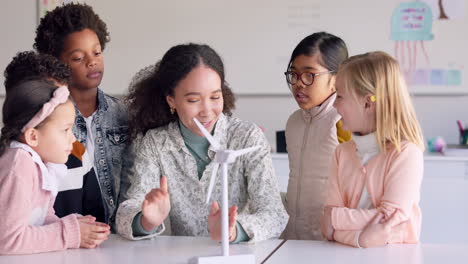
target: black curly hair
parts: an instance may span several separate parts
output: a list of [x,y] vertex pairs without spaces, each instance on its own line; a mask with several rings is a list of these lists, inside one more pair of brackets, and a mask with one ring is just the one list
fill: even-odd
[[167,95],[174,96],[174,90],[180,81],[186,77],[192,70],[201,64],[210,68],[218,74],[221,80],[222,85],[221,90],[224,102],[223,109],[223,113],[230,116],[235,106],[235,98],[230,88],[225,80],[224,66],[220,57],[212,48],[207,45],[189,43],[172,47],[165,54],[162,59],[154,65],[143,69],[138,72],[132,80],[129,89],[129,94],[126,98],[126,102],[129,110],[129,128],[130,138],[134,139],[140,134],[144,134],[150,129],[160,127],[168,124],[179,119],[177,114],[171,114],[169,105],[166,100]]
[[106,25],[93,10],[89,5],[70,3],[56,8],[52,11],[48,12],[41,20],[36,32],[35,42],[33,46],[38,52],[52,55],[58,58],[63,51],[65,38],[72,33],[81,31],[85,29],[89,29],[95,32],[100,42],[102,50],[104,50],[106,43],[110,41],[109,34]]
[[33,51],[24,51],[16,54],[16,55],[5,69],[4,74],[5,80],[4,85],[7,92],[12,87],[21,82],[34,79],[52,79],[62,84],[69,84],[71,77],[71,71],[67,64],[50,55],[37,53]]

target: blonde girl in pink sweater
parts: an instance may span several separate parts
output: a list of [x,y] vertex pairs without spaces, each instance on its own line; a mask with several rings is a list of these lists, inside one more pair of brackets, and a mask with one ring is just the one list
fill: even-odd
[[67,172],[65,163],[72,149],[72,143],[76,140],[72,131],[75,115],[75,110],[72,102],[68,99],[69,93],[67,86],[57,87],[53,82],[42,80],[33,80],[20,83],[7,91],[6,97],[3,108],[3,120],[4,126],[1,131],[0,144],[0,255],[15,254],[26,254],[60,250],[79,247],[93,248],[106,240],[110,232],[108,225],[97,223],[93,217],[89,216],[81,217],[74,214],[59,218],[54,214],[53,205],[58,189],[57,177]]
[[384,52],[371,52],[365,54],[354,56],[345,61],[339,68],[336,81],[337,97],[334,106],[342,117],[343,127],[353,133],[353,140],[342,144],[337,147],[333,158],[329,180],[327,197],[321,222],[322,234],[329,240],[357,247],[373,247],[393,243],[418,243],[421,226],[421,213],[419,205],[421,183],[423,175],[423,152],[424,148],[421,130],[407,89],[397,61]]

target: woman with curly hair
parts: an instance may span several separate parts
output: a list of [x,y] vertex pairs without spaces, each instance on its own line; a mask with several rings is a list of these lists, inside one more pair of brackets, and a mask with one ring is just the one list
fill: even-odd
[[97,177],[90,177],[88,182],[82,182],[85,187],[83,191],[89,194],[89,199],[83,202],[93,213],[97,220],[106,223],[112,223],[117,206],[117,198],[120,186],[121,159],[125,146],[128,130],[127,112],[122,101],[106,94],[99,88],[104,71],[103,51],[109,39],[109,34],[106,25],[93,10],[90,6],[83,4],[75,4],[71,3],[59,7],[48,13],[41,20],[36,32],[34,47],[39,53],[52,55],[69,65],[71,72],[71,79],[68,86],[76,111],[76,117],[73,129],[77,140],[84,144],[94,168]]
[[234,95],[226,83],[223,62],[217,53],[207,45],[186,44],[172,47],[155,66],[140,71],[134,79],[128,96],[132,145],[130,153],[127,157],[128,165],[123,172],[122,181],[121,203],[118,210],[116,219],[117,231],[126,238],[135,240],[156,236],[164,230],[164,220],[169,217],[173,235],[194,236],[209,236],[214,240],[221,240],[221,215],[217,201],[221,198],[221,182],[217,181],[213,190],[211,208],[205,204],[206,194],[212,170],[216,168],[213,160],[215,153],[192,119],[197,118],[206,129],[210,131],[223,148],[239,149],[260,145],[261,149],[237,158],[235,162],[229,165],[229,217],[230,241],[235,243],[243,241],[255,241],[278,237],[286,225],[288,217],[281,201],[277,178],[274,173],[270,152],[270,146],[260,128],[253,124],[231,117],[231,112],[234,107]]

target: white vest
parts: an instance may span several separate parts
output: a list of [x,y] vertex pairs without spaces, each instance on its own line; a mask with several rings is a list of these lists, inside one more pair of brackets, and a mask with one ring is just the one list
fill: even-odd
[[336,124],[341,118],[333,106],[336,95],[334,94],[322,104],[307,111],[303,110],[299,110],[293,113],[288,120],[286,128],[286,141],[289,160],[290,173],[286,198],[286,207],[290,218],[286,229],[283,234],[283,238],[290,239],[315,240],[322,240],[320,225],[320,218],[323,206],[326,200],[327,184],[332,156],[338,143]]

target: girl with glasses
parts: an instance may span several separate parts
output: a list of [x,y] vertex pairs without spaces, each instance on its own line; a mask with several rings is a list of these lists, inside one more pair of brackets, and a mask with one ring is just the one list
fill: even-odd
[[319,221],[326,195],[326,186],[332,154],[338,144],[350,138],[350,134],[341,130],[339,121],[341,117],[333,107],[333,103],[335,99],[335,75],[340,63],[348,57],[347,47],[343,40],[326,32],[319,32],[306,37],[297,45],[292,54],[285,74],[288,85],[300,109],[294,112],[288,119],[285,133],[290,165],[290,171],[288,187],[286,198],[286,207],[290,216],[288,224],[282,236],[288,239],[298,239],[317,240],[322,239]]

